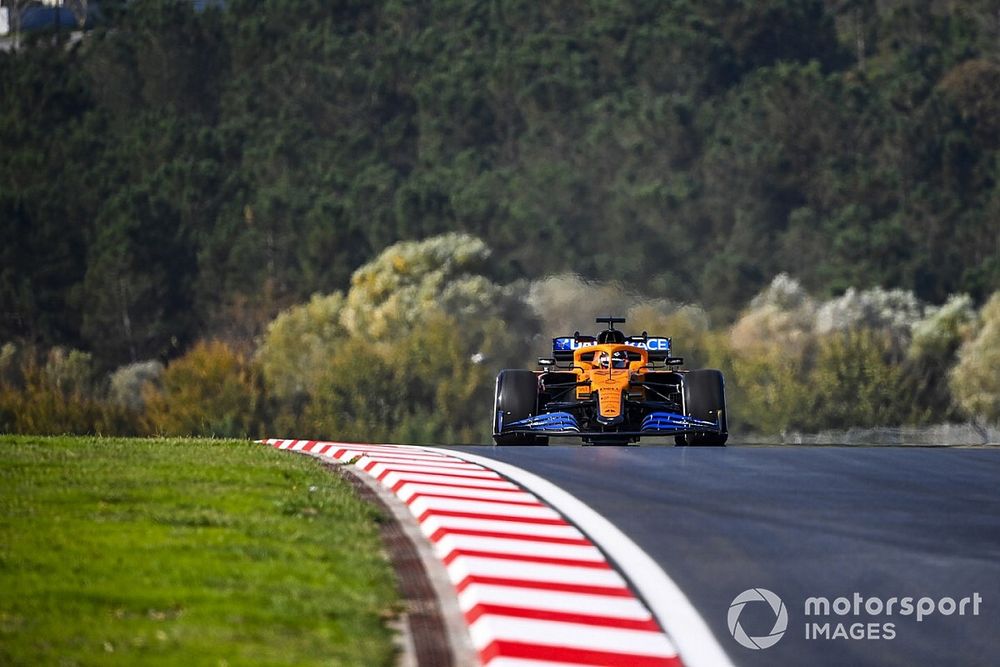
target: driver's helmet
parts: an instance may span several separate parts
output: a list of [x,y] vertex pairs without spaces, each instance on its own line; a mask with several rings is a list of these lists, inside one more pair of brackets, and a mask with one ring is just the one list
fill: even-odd
[[625,343],[626,339],[624,333],[618,330],[612,329],[608,329],[599,333],[597,339],[598,344],[604,344],[613,343],[618,344]]
[[615,369],[624,369],[628,367],[628,357],[626,351],[616,351],[611,354],[607,352],[601,352],[598,358],[599,367],[606,370],[609,366]]

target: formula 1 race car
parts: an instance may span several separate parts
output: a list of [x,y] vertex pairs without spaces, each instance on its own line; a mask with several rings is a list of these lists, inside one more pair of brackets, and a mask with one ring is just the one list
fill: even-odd
[[724,445],[728,436],[723,375],[719,370],[681,370],[682,358],[671,356],[671,338],[642,335],[627,337],[614,326],[625,322],[624,318],[608,317],[595,320],[609,327],[594,337],[576,333],[570,337],[553,338],[553,357],[538,359],[541,370],[505,369],[498,374],[496,382],[493,439],[497,445],[546,445],[550,436],[577,437],[590,444],[629,444],[647,436],[674,436],[677,445]]

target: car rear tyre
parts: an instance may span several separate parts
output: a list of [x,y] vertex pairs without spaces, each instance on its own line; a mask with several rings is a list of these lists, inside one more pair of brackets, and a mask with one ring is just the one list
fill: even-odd
[[724,380],[722,373],[712,368],[687,372],[683,379],[683,390],[687,416],[714,422],[721,419],[722,433],[703,433],[676,436],[676,445],[723,446],[728,438]]
[[[494,419],[497,413],[502,413],[504,423],[509,423],[530,417],[537,413],[538,393],[538,380],[536,375],[530,371],[518,369],[502,370],[497,378]],[[548,445],[548,437],[519,434],[495,434],[493,438],[497,445]]]

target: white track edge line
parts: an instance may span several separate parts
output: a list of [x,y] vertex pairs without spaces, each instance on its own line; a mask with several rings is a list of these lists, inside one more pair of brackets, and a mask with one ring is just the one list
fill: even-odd
[[573,495],[546,479],[510,464],[467,452],[435,447],[424,447],[429,450],[449,454],[487,467],[513,480],[545,501],[579,528],[604,552],[623,569],[630,583],[634,585],[673,643],[686,667],[733,667],[733,663],[685,594],[654,560],[612,523]]

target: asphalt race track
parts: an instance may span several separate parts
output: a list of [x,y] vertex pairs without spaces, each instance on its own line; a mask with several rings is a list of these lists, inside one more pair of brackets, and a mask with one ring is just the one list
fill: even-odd
[[[873,447],[731,447],[724,448],[624,447],[479,447],[456,448],[513,464],[555,483],[607,518],[649,554],[685,592],[736,665],[996,665],[1000,659],[1000,449]],[[742,647],[730,635],[727,618],[730,605],[740,592],[760,587],[778,594],[788,609],[787,631],[773,647],[755,650]],[[737,619],[749,637],[767,636],[777,616],[765,602],[750,602]],[[849,600],[845,614],[805,615],[807,597]],[[933,605],[935,610],[918,622],[915,609],[908,616],[898,613],[907,595],[915,607]],[[957,613],[962,597],[981,596],[976,616],[971,598]],[[813,623],[820,625],[819,638],[805,638]],[[883,608],[895,596],[893,615],[886,615]],[[859,615],[854,615],[855,593],[859,594]],[[839,624],[847,637],[833,637]]]

